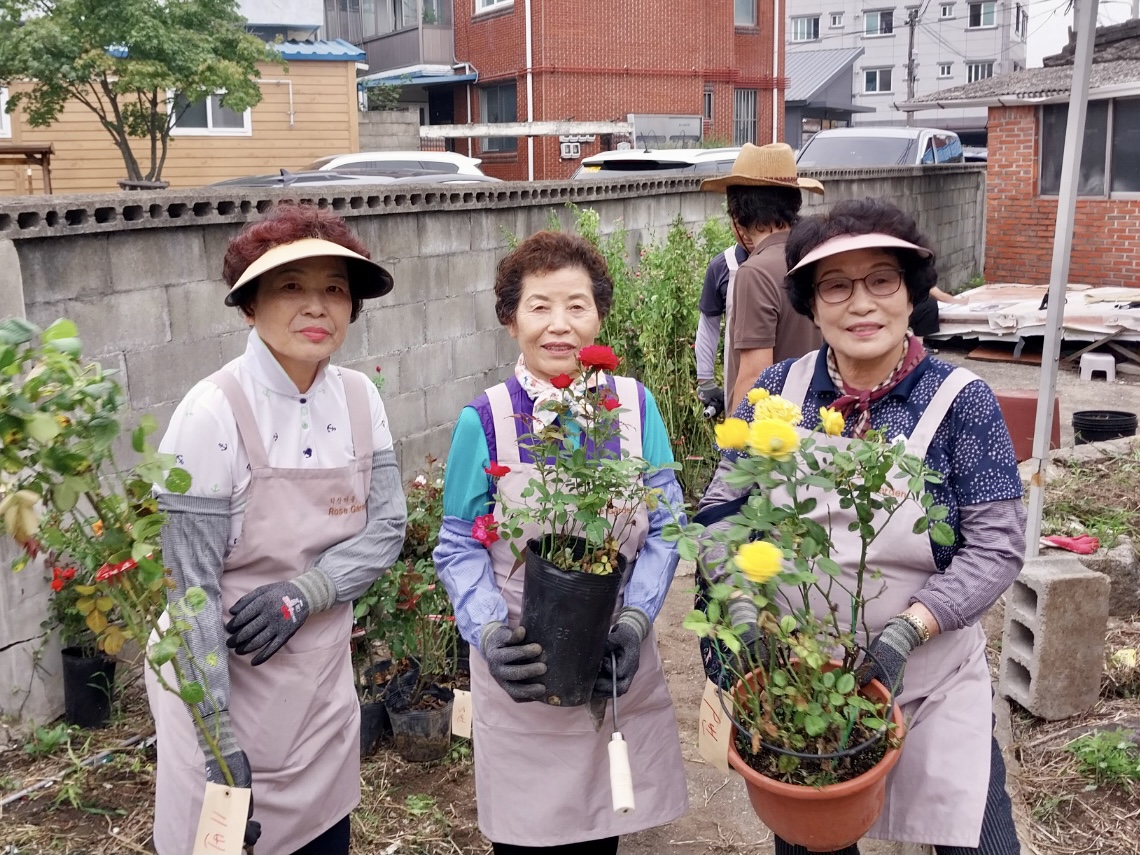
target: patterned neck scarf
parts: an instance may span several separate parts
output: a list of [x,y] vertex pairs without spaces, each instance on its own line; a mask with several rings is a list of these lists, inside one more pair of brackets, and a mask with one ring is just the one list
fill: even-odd
[[[552,403],[561,403],[571,407],[571,416],[583,415],[588,417],[590,413],[577,413],[577,404],[587,387],[586,379],[581,376],[576,378],[568,389],[558,389],[548,381],[537,378],[526,367],[524,358],[521,353],[514,370],[515,376],[525,392],[534,401],[533,418],[548,427],[557,419],[557,413],[545,406]],[[591,387],[605,383],[603,372],[599,371],[591,375]]]
[[836,388],[842,392],[831,406],[841,413],[849,424],[854,413],[858,416],[852,435],[861,439],[871,427],[871,405],[885,396],[912,372],[927,355],[922,342],[907,332],[903,355],[887,378],[869,390],[856,389],[845,382],[840,374],[834,349],[828,348],[827,365],[829,375]]

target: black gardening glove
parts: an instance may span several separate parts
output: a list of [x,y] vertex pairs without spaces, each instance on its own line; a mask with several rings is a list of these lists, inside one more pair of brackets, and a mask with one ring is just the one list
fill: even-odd
[[226,646],[243,655],[258,651],[251,661],[254,666],[262,664],[272,656],[302,627],[311,610],[304,593],[294,582],[278,582],[262,586],[239,599],[229,610],[233,616],[224,628],[230,635],[226,642]]
[[607,638],[602,665],[594,689],[594,694],[601,698],[612,698],[615,690],[619,698],[628,691],[639,666],[641,643],[648,634],[651,622],[645,613],[636,608],[624,607]]
[[905,618],[897,616],[888,621],[881,632],[870,644],[867,654],[857,672],[861,686],[865,685],[872,679],[877,679],[895,696],[899,695],[903,688],[903,674],[908,656],[917,647],[923,643],[922,637],[917,629]]
[[725,411],[725,398],[723,389],[716,385],[715,380],[706,380],[700,382],[697,387],[697,398],[704,405],[706,417],[714,418]]
[[545,685],[529,681],[546,673],[547,666],[538,660],[542,653],[542,647],[536,643],[524,644],[525,630],[522,626],[513,629],[498,621],[485,625],[481,633],[480,648],[492,676],[509,696],[517,702],[535,701],[542,698],[546,693]]
[[[205,717],[205,724],[214,732],[225,762],[233,779],[233,787],[252,789],[252,774],[249,762],[245,752],[238,748],[230,728],[228,712],[223,710],[217,714]],[[205,773],[207,781],[224,786],[229,786],[216,759],[210,751],[205,750]],[[245,846],[254,846],[262,833],[260,823],[252,819],[254,806],[251,792],[247,821],[244,836]]]

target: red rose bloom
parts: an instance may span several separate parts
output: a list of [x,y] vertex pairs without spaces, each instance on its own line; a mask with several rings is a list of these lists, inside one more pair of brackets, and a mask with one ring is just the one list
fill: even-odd
[[577,357],[584,367],[609,371],[616,369],[620,361],[611,348],[604,345],[593,345],[582,348]]
[[75,568],[62,568],[58,567],[53,567],[52,575],[53,577],[50,584],[51,589],[57,593],[63,590],[66,582],[74,578],[76,573]]
[[553,386],[558,389],[567,389],[572,385],[573,379],[568,375],[564,373],[554,376],[550,381]]
[[484,469],[485,473],[493,477],[503,477],[511,471],[509,467],[504,465],[501,465],[494,461],[492,461],[489,466]]
[[601,406],[608,411],[615,410],[621,406],[620,402],[616,396],[608,395],[602,399]]
[[132,559],[128,559],[124,561],[116,564],[107,563],[98,569],[95,579],[98,582],[108,581],[124,573],[137,567],[136,561]]
[[472,537],[485,547],[488,548],[501,537],[497,534],[497,524],[492,513],[475,517],[472,528]]

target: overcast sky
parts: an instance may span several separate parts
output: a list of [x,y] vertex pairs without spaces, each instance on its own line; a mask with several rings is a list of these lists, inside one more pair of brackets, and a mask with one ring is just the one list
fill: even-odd
[[[1027,67],[1041,67],[1043,57],[1058,52],[1068,41],[1068,28],[1073,22],[1073,11],[1067,11],[1070,0],[1028,0],[1030,18],[1027,48]],[[1127,0],[1099,0],[1098,22],[1101,26],[1126,20],[1131,15],[1131,3]]]

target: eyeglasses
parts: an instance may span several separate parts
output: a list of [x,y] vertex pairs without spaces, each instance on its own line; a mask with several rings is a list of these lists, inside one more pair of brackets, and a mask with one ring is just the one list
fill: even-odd
[[831,304],[840,304],[850,299],[854,293],[855,283],[862,282],[868,293],[876,297],[885,297],[895,294],[901,286],[903,281],[902,269],[879,269],[861,278],[829,278],[815,284],[816,293],[823,302]]

